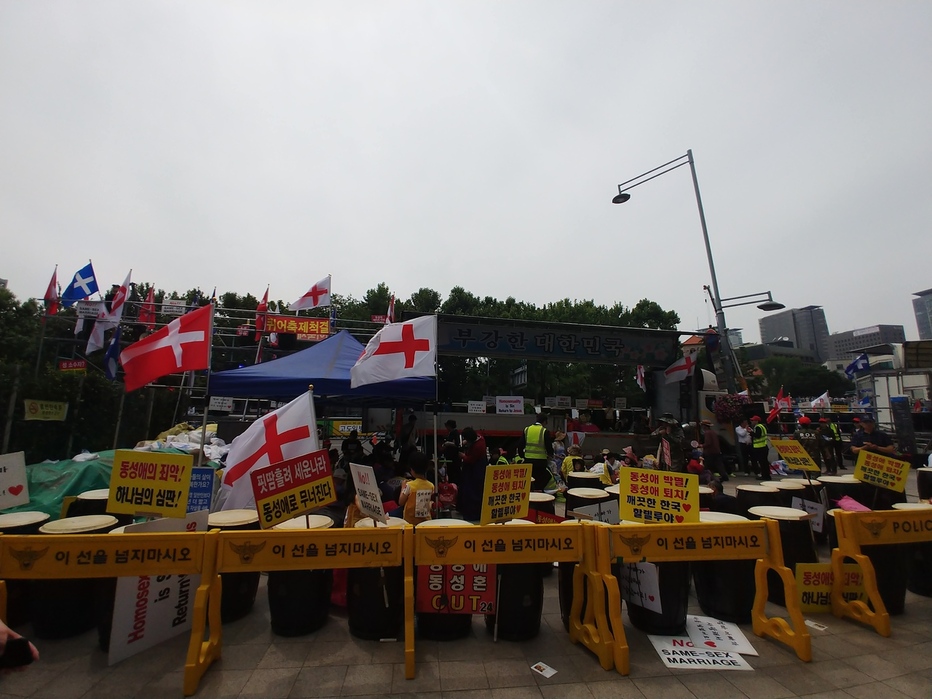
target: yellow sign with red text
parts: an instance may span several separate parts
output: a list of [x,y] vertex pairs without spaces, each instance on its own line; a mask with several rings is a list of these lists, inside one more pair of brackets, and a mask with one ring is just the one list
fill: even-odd
[[771,439],[771,444],[789,468],[806,471],[821,472],[821,468],[816,464],[802,445],[797,440],[791,439]]
[[862,449],[858,454],[854,475],[858,480],[898,492],[904,492],[910,467],[910,462],[893,458],[885,455],[879,454]]
[[621,520],[649,523],[694,523],[699,521],[698,475],[631,468],[622,468],[619,472],[619,513]]
[[[795,572],[797,588],[800,596],[801,611],[805,613],[831,613],[831,596],[833,581],[832,563],[797,563]],[[867,597],[864,585],[864,576],[858,564],[843,564],[842,569],[843,578],[842,595],[846,601],[859,600],[866,601]]]
[[480,524],[486,524],[524,518],[528,515],[531,472],[530,464],[503,464],[489,466],[486,470]]
[[144,452],[131,450],[118,450],[114,453],[107,512],[137,515],[149,515],[186,518],[194,455]]

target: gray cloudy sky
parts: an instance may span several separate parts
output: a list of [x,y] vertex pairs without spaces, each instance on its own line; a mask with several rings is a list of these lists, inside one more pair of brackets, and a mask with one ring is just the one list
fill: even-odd
[[[788,306],[823,305],[832,332],[882,323],[904,324],[908,338],[917,338],[910,294],[931,287],[929,223],[932,219],[932,3],[900,1],[573,2],[531,1],[357,2],[36,2],[0,0],[0,274],[20,298],[41,297],[56,262],[62,287],[89,257],[105,285],[132,278],[169,290],[234,291],[292,301],[330,272],[335,293],[360,296],[383,280],[402,299],[424,286],[446,295],[456,284],[475,294],[542,304],[566,297],[632,305],[645,296],[680,314],[683,329],[713,321],[702,287],[709,275],[688,168],[641,186],[628,204],[611,205],[617,184],[693,149],[722,296],[768,291]],[[728,322],[756,341],[760,312],[754,306],[727,310]]]

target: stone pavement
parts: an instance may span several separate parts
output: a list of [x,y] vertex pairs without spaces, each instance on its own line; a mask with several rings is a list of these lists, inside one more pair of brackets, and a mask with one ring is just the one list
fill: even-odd
[[[324,629],[299,638],[280,638],[271,633],[264,575],[254,610],[245,618],[224,626],[222,658],[207,671],[195,696],[204,698],[365,697],[479,698],[486,699],[564,698],[661,699],[776,699],[782,697],[929,699],[932,695],[932,599],[907,593],[906,613],[892,618],[893,635],[885,639],[866,627],[825,614],[808,617],[828,627],[823,631],[812,629],[813,662],[800,662],[792,651],[781,644],[754,636],[749,625],[741,626],[760,656],[745,656],[754,672],[667,670],[644,634],[630,626],[625,615],[625,631],[631,651],[631,673],[626,677],[602,669],[594,655],[581,646],[572,644],[560,621],[556,574],[545,578],[544,612],[539,637],[522,643],[493,642],[482,621],[475,617],[470,637],[455,642],[417,641],[417,679],[404,679],[403,642],[360,641],[349,634],[345,612],[334,608]],[[106,655],[96,648],[96,630],[71,639],[39,642],[41,661],[22,672],[0,677],[0,697],[36,697],[45,699],[182,698],[182,674],[187,644],[186,635],[108,668]],[[529,668],[540,660],[558,671],[547,679]],[[702,614],[693,596],[689,613]],[[768,614],[780,615],[783,609],[768,604]],[[754,479],[732,478],[728,488]],[[915,495],[914,478],[907,492]],[[28,625],[18,630],[29,635]]]

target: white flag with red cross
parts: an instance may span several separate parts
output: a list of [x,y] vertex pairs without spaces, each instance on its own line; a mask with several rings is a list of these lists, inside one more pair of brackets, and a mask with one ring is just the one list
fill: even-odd
[[691,354],[686,354],[671,365],[665,371],[665,383],[669,384],[673,382],[681,381],[693,375],[696,362],[695,356]]
[[289,310],[295,311],[314,308],[331,305],[331,275],[315,283],[302,297],[288,306]]
[[222,509],[238,509],[254,507],[256,502],[249,474],[254,470],[320,450],[317,434],[316,416],[312,393],[308,391],[289,403],[257,420],[232,442],[227,458],[221,488],[225,493]]
[[425,315],[406,322],[386,325],[371,338],[364,351],[351,370],[351,387],[355,388],[367,384],[384,382],[402,378],[436,376],[437,319],[435,315]]

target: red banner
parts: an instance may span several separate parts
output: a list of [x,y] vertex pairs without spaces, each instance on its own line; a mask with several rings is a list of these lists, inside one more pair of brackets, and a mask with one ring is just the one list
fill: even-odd
[[483,564],[445,566],[435,565],[417,567],[416,612],[424,612],[459,614],[494,614],[496,595],[496,566]]
[[65,360],[59,360],[58,365],[59,371],[73,371],[82,372],[86,371],[87,365],[87,361],[82,359],[69,359]]

